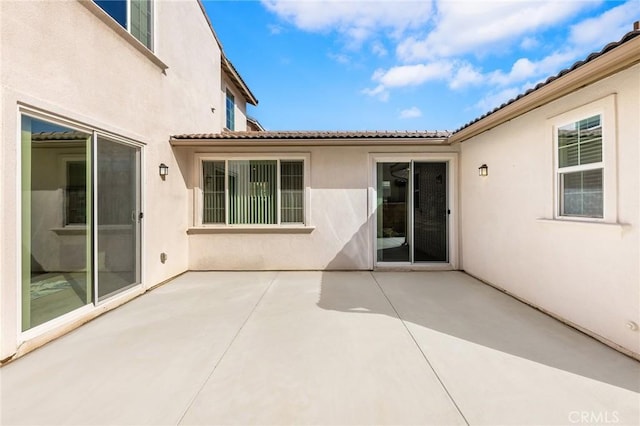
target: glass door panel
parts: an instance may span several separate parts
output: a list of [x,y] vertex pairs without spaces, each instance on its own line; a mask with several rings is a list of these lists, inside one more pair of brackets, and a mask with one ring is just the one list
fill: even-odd
[[116,142],[99,136],[97,142],[97,251],[96,255],[97,269],[97,292],[99,301],[140,282],[139,270],[140,256],[139,252],[140,238],[139,214],[140,210],[139,193],[139,148]]
[[414,262],[448,262],[447,225],[448,219],[447,184],[447,162],[426,162],[413,164],[413,177],[414,181],[413,188],[414,195],[413,200],[414,238]]
[[22,331],[27,330],[92,302],[93,298],[91,250],[91,166],[91,134],[23,115],[21,124],[22,164]]
[[410,221],[408,216],[411,212],[407,207],[409,191],[410,163],[377,163],[377,261],[382,262],[411,262],[410,255],[409,227]]

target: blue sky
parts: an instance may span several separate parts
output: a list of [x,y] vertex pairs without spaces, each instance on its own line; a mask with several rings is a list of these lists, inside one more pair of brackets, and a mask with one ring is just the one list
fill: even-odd
[[227,55],[259,100],[259,107],[249,107],[248,113],[259,120],[267,130],[454,130],[613,41],[618,41],[640,17],[640,1],[556,0],[552,1],[348,0],[224,0],[204,0],[205,7]]

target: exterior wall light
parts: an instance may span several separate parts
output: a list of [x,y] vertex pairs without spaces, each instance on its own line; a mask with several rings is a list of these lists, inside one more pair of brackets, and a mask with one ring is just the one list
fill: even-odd
[[479,170],[479,176],[485,177],[488,176],[488,166],[485,164],[484,164],[480,166],[478,170]]
[[168,169],[169,169],[167,165],[163,163],[162,162],[159,166],[159,174],[163,181],[168,174]]

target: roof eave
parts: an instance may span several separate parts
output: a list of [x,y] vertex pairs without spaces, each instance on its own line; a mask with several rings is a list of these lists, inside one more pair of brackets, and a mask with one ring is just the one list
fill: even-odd
[[421,138],[368,138],[299,138],[259,139],[255,138],[205,139],[200,138],[194,139],[182,139],[170,138],[170,144],[174,147],[227,147],[231,146],[236,147],[262,147],[285,146],[368,146],[383,145],[406,146],[449,145],[447,137]]
[[463,142],[469,139],[552,101],[556,100],[572,92],[630,67],[640,62],[640,36],[629,41],[572,71],[560,77],[538,89],[468,126],[452,134],[449,139],[449,143]]
[[256,106],[258,105],[258,101],[244,81],[228,58],[222,52],[221,65],[224,72],[231,80],[235,86],[239,89],[246,100],[249,104]]

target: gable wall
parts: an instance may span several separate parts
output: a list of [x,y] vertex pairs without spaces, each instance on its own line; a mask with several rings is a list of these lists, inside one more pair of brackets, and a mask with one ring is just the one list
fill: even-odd
[[[468,140],[461,144],[462,266],[465,271],[513,294],[633,353],[640,354],[640,336],[626,325],[630,321],[640,324],[640,239],[639,235],[640,163],[640,64],[573,93]],[[555,203],[553,122],[555,117],[595,103],[612,104],[615,119],[604,124],[615,128],[616,140],[605,140],[605,144],[616,143],[613,161],[608,161],[605,167],[617,166],[617,173],[613,173],[617,190],[605,194],[618,212],[610,224],[554,220]],[[490,176],[483,178],[478,176],[478,166],[487,163]]]

